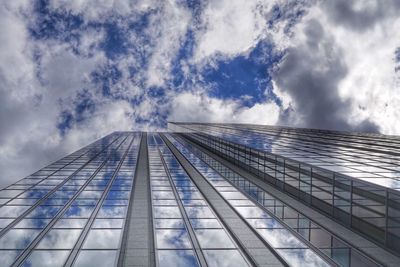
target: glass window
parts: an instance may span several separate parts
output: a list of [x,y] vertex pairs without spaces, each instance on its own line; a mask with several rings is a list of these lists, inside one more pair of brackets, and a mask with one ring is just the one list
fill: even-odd
[[83,250],[81,251],[80,251],[76,260],[73,266],[76,267],[110,267],[115,266],[117,251],[113,250]]
[[53,227],[54,228],[83,228],[85,225],[87,221],[87,219],[59,219]]
[[191,250],[158,250],[157,252],[158,258],[158,262],[160,267],[168,267],[172,266],[177,267],[198,267],[199,265],[197,259],[194,254],[195,253]]
[[186,230],[182,229],[183,230],[156,230],[156,237],[157,247],[160,248],[166,249],[170,248],[171,249],[190,248],[191,244]]
[[23,219],[13,228],[32,228],[41,229],[47,226],[47,225],[50,221],[50,219]]
[[119,245],[119,242],[121,234],[121,230],[109,229],[105,229],[101,230],[95,229],[96,230],[91,229],[83,245],[84,250],[85,249],[117,249]]
[[24,229],[10,229],[4,236],[0,238],[0,249],[23,249],[27,247],[35,237],[39,234],[40,230]]
[[0,228],[3,228],[10,224],[14,219],[0,219]]
[[89,218],[94,208],[94,206],[70,206],[66,211],[63,216],[65,218]]
[[175,206],[173,207],[163,207],[157,206],[153,208],[153,214],[155,218],[181,218],[181,216],[179,208]]
[[4,266],[11,266],[14,261],[15,261],[18,256],[22,251],[23,250],[0,250],[0,254],[1,264]]
[[200,245],[203,249],[212,248],[235,248],[234,244],[233,243],[229,237],[223,229],[200,229],[202,230],[196,229],[195,232]]
[[25,212],[31,206],[4,206],[0,208],[0,217],[7,218],[16,218]]
[[189,218],[215,218],[215,217],[210,208],[202,206],[198,206],[200,207],[185,207],[185,210]]
[[185,222],[181,219],[155,219],[154,222],[155,228],[185,228],[184,223]]
[[124,220],[122,219],[96,219],[93,224],[92,227],[93,228],[122,228]]
[[69,253],[69,251],[57,250],[35,250],[22,265],[24,267],[47,267],[45,266],[52,267],[63,266],[64,263]]
[[192,227],[196,229],[203,228],[222,228],[221,224],[219,223],[217,219],[190,219]]
[[258,231],[261,235],[269,244],[275,248],[302,248],[306,247],[300,240],[287,230],[285,229],[257,229]]
[[110,218],[119,218],[124,217],[127,209],[127,206],[102,206],[97,216],[97,217]]
[[206,259],[208,266],[212,267],[227,266],[232,267],[236,267],[249,266],[249,265],[242,256],[239,251],[235,250],[203,250],[204,255]]
[[59,229],[52,229],[45,235],[38,245],[39,250],[40,249],[72,249],[75,244],[81,232],[81,230]]
[[282,256],[283,256],[288,263],[293,266],[308,266],[325,267],[331,266],[328,264],[319,257],[315,252],[310,249],[278,249],[277,252]]

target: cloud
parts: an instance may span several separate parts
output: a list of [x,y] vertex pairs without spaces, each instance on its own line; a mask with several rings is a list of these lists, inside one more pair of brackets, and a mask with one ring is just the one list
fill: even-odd
[[[294,36],[284,58],[274,73],[275,92],[280,95],[288,110],[279,122],[306,127],[331,128],[341,130],[380,131],[391,134],[400,132],[400,128],[396,126],[395,119],[399,114],[395,107],[400,103],[396,93],[398,86],[396,75],[395,51],[398,46],[397,31],[400,22],[398,18],[394,16],[390,8],[381,9],[381,6],[368,3],[342,2],[323,1],[310,8],[308,13],[294,29]],[[337,8],[343,8],[354,13],[353,17],[347,21],[338,22],[338,14],[345,15]]]
[[239,101],[229,100],[223,100],[216,98],[210,97],[206,94],[201,92],[183,92],[173,98],[170,110],[171,112],[168,118],[171,121],[202,122],[229,122],[246,123],[269,124],[275,124],[278,120],[280,110],[278,106],[273,102],[258,103],[251,107],[244,107]]
[[209,1],[207,5],[202,12],[200,29],[196,34],[196,46],[194,54],[194,61],[199,62],[212,56],[219,54],[225,57],[233,57],[251,50],[265,34],[267,19],[263,13],[270,9],[273,3],[267,3],[263,1],[245,1],[247,0],[233,1],[225,0],[223,1]]
[[[282,121],[287,124],[296,124],[306,127],[332,129],[353,130],[353,126],[347,122],[346,117],[349,112],[351,107],[349,101],[341,98],[338,91],[338,83],[346,76],[348,71],[346,65],[342,59],[343,51],[336,47],[334,38],[331,37],[317,20],[311,18],[304,26],[303,32],[304,36],[302,42],[294,47],[289,47],[283,60],[279,67],[275,72],[273,76],[275,84],[279,88],[281,92],[287,93],[290,97],[294,112],[293,116],[282,118]],[[368,130],[377,131],[376,127]]]
[[152,38],[155,45],[148,63],[146,86],[148,87],[155,86],[163,86],[170,80],[172,75],[171,71],[172,67],[172,62],[175,58],[179,49],[181,48],[192,16],[190,11],[177,1],[165,1],[160,12],[162,14],[156,14],[159,16],[152,16],[150,21],[151,27],[150,29]]

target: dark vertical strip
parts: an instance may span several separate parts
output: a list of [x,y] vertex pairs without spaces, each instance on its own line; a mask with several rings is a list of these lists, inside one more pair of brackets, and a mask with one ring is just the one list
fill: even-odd
[[151,209],[150,188],[149,168],[147,140],[147,134],[143,132],[140,147],[138,161],[136,167],[135,175],[128,212],[127,219],[124,230],[121,251],[118,263],[118,266],[155,266],[154,238],[153,235],[153,222]]

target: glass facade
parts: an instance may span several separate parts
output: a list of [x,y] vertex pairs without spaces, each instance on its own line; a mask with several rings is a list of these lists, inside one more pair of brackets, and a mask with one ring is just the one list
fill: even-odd
[[[400,140],[394,137],[248,125],[216,124],[186,124],[170,123],[170,133],[115,132],[53,163],[0,191],[0,266],[252,266],[394,266],[399,263],[400,198],[398,194],[396,171],[396,148]],[[350,229],[354,239],[349,239],[342,233],[320,223],[319,216]],[[306,204],[316,212],[318,218],[296,207],[297,202]],[[290,197],[292,203],[269,191],[273,187]]]
[[398,254],[400,250],[400,167],[399,153],[400,138],[389,136],[371,134],[349,133],[315,130],[253,125],[211,124],[171,124],[172,128],[185,132],[187,138],[206,147],[226,159],[244,168],[271,184],[326,214],[332,218]]

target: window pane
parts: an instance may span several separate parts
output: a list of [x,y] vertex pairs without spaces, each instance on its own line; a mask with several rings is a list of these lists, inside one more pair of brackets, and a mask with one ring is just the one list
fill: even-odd
[[119,242],[121,234],[121,230],[90,230],[90,231],[87,237],[83,246],[84,249],[96,249],[100,248],[113,249],[117,249],[119,245]]
[[190,248],[191,244],[187,233],[186,230],[156,230],[156,235],[157,247],[160,248]]
[[182,219],[155,219],[154,223],[156,228],[185,228],[184,223]]
[[38,246],[38,248],[43,249],[68,249],[73,248],[81,232],[81,230],[77,230],[57,229],[53,229],[48,232],[40,242]]
[[83,228],[85,225],[87,221],[87,219],[59,219],[55,225],[52,227],[57,228]]
[[209,267],[216,267],[223,266],[236,267],[249,266],[240,253],[236,250],[203,250],[204,255],[206,259],[207,263]]
[[195,230],[196,236],[202,248],[235,248],[234,244],[233,243],[229,237],[223,229],[205,229],[203,230]]
[[0,238],[0,249],[22,249],[26,248],[33,239],[37,236],[40,231],[39,230],[21,229],[12,229],[7,232],[4,236]]
[[122,228],[124,220],[122,219],[96,219],[93,224],[92,227],[93,228]]
[[117,253],[115,250],[101,251],[102,250],[92,251],[88,251],[82,250],[79,254],[75,263],[73,266],[76,267],[110,267],[115,266],[116,257]]
[[172,266],[177,267],[195,267],[199,266],[198,262],[192,250],[160,250],[156,253],[158,254],[158,258],[159,266],[162,267],[168,267]]
[[69,251],[65,251],[59,250],[57,251],[35,250],[23,264],[22,266],[27,267],[45,267],[47,266],[52,267],[63,266],[64,263],[69,253]]

